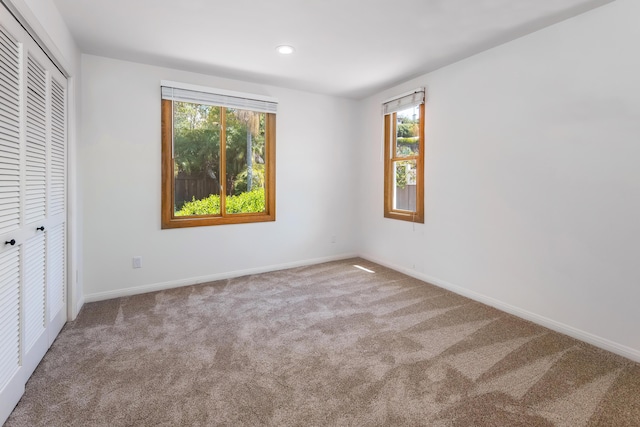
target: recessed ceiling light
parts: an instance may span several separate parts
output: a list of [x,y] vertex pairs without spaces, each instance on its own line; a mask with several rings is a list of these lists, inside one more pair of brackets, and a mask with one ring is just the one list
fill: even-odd
[[291,46],[287,45],[281,45],[276,48],[277,52],[284,55],[288,55],[293,53],[295,49]]

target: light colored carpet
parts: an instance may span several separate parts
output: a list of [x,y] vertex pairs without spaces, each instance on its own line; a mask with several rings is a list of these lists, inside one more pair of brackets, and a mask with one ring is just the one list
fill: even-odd
[[[640,426],[640,366],[628,360],[367,261],[352,259],[124,298],[85,305],[77,320],[66,325],[27,385],[26,392],[5,426],[296,426],[617,426]],[[354,267],[354,263],[375,270],[373,274]]]

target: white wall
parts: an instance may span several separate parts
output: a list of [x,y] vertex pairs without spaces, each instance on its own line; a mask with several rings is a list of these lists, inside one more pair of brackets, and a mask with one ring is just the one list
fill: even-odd
[[[380,93],[362,102],[360,186],[371,190],[360,194],[361,253],[367,257],[506,309],[640,361],[640,266],[640,56],[638,52],[640,4],[637,0],[618,0],[610,4]],[[416,225],[383,218],[383,184],[382,141],[380,105],[382,100],[422,85],[428,88],[426,131],[426,224]]]
[[[84,245],[85,293],[88,301],[233,275],[353,255],[356,249],[353,201],[355,176],[352,161],[356,131],[353,125],[354,101],[313,94],[93,56],[82,55],[83,84],[82,143],[79,150],[84,198]],[[160,230],[161,160],[160,129],[160,80],[169,80],[278,97],[276,159],[276,222],[232,225]],[[143,269],[132,269],[132,256],[143,256]],[[336,243],[331,243],[331,235],[338,237]]]
[[81,195],[78,190],[77,161],[76,152],[78,127],[77,112],[80,108],[79,104],[80,98],[79,88],[81,79],[80,68],[80,52],[72,36],[59,12],[52,1],[46,0],[8,0],[12,7],[26,20],[27,24],[35,34],[63,67],[68,79],[68,211],[67,231],[68,235],[67,258],[69,317],[74,319],[84,302],[82,290],[82,266],[81,253],[82,237],[79,233],[81,229]]

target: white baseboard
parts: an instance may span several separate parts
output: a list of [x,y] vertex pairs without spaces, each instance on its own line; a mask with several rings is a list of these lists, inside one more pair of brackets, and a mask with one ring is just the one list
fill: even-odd
[[209,275],[145,285],[134,287],[115,290],[84,295],[82,303],[87,303],[140,294],[157,291],[227,279],[249,275],[262,273],[298,267],[340,260],[357,257],[356,253],[347,253],[347,254],[296,261],[292,262],[259,267],[249,269],[226,272]]
[[623,345],[537,314],[511,305],[491,297],[469,290],[465,288],[431,276],[418,272],[414,270],[396,265],[366,254],[361,254],[360,257],[418,279],[448,290],[460,295],[493,307],[521,318],[595,346],[627,358],[636,362],[640,362],[640,350]]

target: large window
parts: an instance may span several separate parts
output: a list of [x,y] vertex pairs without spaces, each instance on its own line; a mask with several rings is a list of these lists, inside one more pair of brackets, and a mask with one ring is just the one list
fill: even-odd
[[171,228],[268,221],[275,221],[275,113],[277,105],[275,100],[266,97],[222,91],[170,82],[162,83],[162,228]]
[[388,218],[424,223],[424,90],[420,89],[392,100],[384,104],[385,159],[384,166],[384,216]]

